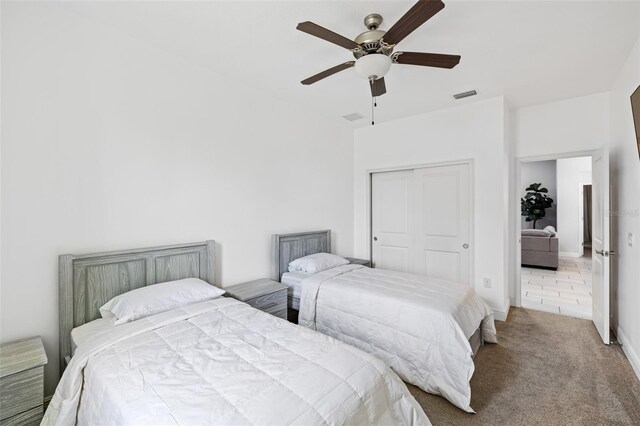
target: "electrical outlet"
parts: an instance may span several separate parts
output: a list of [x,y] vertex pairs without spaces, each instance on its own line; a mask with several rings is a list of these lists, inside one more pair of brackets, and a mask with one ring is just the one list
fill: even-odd
[[633,247],[634,241],[634,237],[633,233],[628,233],[628,236],[627,243],[629,247]]
[[491,279],[486,277],[484,278],[483,279],[483,284],[485,288],[492,288]]

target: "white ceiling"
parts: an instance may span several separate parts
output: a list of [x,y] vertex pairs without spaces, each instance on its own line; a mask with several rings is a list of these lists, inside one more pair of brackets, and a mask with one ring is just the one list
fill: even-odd
[[[640,2],[606,1],[463,1],[445,0],[446,8],[401,42],[396,50],[459,54],[463,57],[457,68],[450,70],[394,64],[385,79],[388,93],[379,99],[375,119],[379,122],[431,111],[504,94],[511,106],[520,107],[608,90],[640,32]],[[368,84],[351,69],[309,86],[302,86],[299,81],[320,71],[353,58],[347,50],[295,30],[297,22],[309,20],[351,38],[365,30],[362,20],[367,13],[380,12],[385,20],[380,29],[386,29],[411,7],[413,1],[336,1],[174,2],[82,2],[61,4],[75,12],[114,27],[196,64],[213,69],[212,79],[221,74],[228,79],[238,79],[296,105],[302,105],[328,117],[343,121],[342,115],[357,112],[369,118],[371,101]],[[475,88],[481,95],[456,102],[450,95]],[[353,122],[353,126],[368,125],[368,119]]]

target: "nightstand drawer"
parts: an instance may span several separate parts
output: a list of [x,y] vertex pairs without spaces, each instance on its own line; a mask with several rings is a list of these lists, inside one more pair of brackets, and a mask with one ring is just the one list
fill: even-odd
[[44,392],[43,385],[43,367],[41,366],[0,378],[0,419],[4,421],[5,419],[28,410],[42,405]]
[[287,286],[276,281],[264,278],[246,282],[225,288],[229,297],[232,297],[244,302],[257,309],[275,316],[286,319],[287,317]]
[[287,295],[286,290],[281,290],[249,300],[248,299],[246,303],[260,310],[270,313],[286,310],[287,304]]
[[42,420],[43,414],[43,406],[41,405],[14,416],[0,421],[0,426],[36,426],[40,424]]

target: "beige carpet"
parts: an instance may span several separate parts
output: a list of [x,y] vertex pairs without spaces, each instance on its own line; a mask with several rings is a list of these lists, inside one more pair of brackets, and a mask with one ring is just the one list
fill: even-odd
[[640,383],[620,347],[603,345],[591,321],[513,307],[506,322],[496,322],[499,341],[498,345],[488,344],[481,348],[476,358],[476,370],[471,381],[472,394],[471,405],[478,414],[467,414],[440,397],[428,394],[415,387],[408,385],[411,391],[435,425],[640,425]]

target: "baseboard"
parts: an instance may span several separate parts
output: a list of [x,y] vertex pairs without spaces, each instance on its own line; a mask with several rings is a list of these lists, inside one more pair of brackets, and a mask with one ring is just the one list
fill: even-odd
[[560,252],[557,254],[561,257],[578,258],[582,257],[579,253],[567,252]]
[[500,321],[506,321],[508,314],[510,306],[508,303],[507,305],[500,309],[493,309],[494,315],[494,319]]
[[617,337],[618,341],[622,346],[623,351],[628,359],[639,380],[640,378],[640,358],[631,345],[629,341],[624,333],[619,326],[617,329]]

